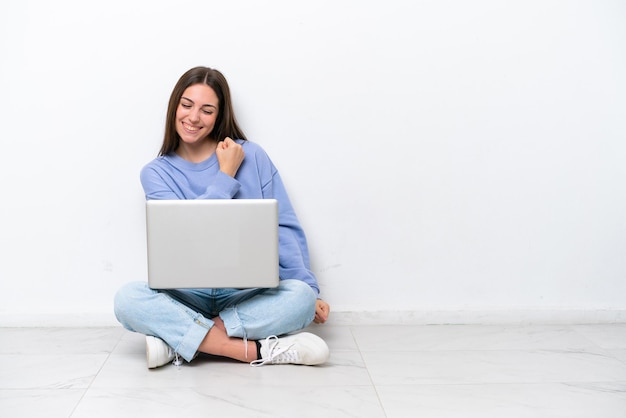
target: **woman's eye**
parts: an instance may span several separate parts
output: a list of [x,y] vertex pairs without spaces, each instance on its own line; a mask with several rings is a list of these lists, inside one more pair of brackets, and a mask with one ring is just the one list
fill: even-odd
[[179,104],[184,108],[189,109],[187,108],[191,108],[191,105],[183,103]]
[[212,115],[213,113],[213,111],[210,111],[204,110],[203,113],[208,115]]

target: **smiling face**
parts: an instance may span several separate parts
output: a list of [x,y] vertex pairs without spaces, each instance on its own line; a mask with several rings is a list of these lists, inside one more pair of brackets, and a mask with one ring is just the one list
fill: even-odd
[[184,90],[176,111],[176,130],[181,140],[180,145],[193,147],[198,146],[210,135],[214,128],[217,119],[219,106],[219,100],[214,90],[206,84],[194,84]]

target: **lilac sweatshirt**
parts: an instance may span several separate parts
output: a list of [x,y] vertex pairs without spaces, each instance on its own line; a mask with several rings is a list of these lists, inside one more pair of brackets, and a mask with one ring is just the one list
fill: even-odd
[[278,200],[279,212],[279,274],[281,279],[297,279],[306,282],[319,296],[319,287],[315,276],[311,270],[306,238],[293,209],[278,171],[262,148],[253,142],[237,140],[243,147],[245,157],[234,179],[218,170],[219,166],[215,153],[208,159],[199,163],[192,163],[173,153],[154,159],[141,170],[140,179],[147,199],[163,200],[184,199],[228,199],[233,198],[249,199],[272,198]]

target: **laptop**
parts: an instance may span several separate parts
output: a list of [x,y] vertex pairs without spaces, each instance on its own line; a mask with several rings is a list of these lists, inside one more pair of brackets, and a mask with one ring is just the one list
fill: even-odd
[[154,289],[191,288],[266,288],[279,286],[278,235],[278,202],[274,199],[203,199],[199,200],[147,200],[146,207],[148,277],[149,286]]

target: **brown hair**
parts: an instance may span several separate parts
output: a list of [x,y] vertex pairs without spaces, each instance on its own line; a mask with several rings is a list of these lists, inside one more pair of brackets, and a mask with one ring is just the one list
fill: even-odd
[[220,142],[227,137],[234,139],[246,139],[244,134],[238,125],[236,121],[232,105],[230,91],[228,84],[222,73],[217,70],[206,67],[196,67],[189,70],[179,79],[172,92],[169,101],[166,119],[165,131],[163,143],[158,156],[166,155],[176,150],[179,146],[180,138],[176,130],[176,113],[179,103],[184,91],[190,86],[197,84],[206,84],[214,90],[218,98],[218,114],[214,128],[209,137]]

